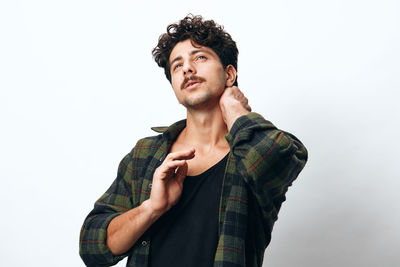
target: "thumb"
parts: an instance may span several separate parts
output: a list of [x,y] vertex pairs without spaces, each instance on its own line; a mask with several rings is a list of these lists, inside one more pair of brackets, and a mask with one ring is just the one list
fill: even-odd
[[177,182],[181,184],[181,182],[182,184],[185,178],[186,178],[188,169],[188,165],[186,161],[185,161],[183,165],[178,168],[176,172],[176,176]]

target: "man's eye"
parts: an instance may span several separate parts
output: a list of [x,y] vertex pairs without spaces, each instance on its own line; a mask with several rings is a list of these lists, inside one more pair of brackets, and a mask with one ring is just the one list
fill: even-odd
[[180,67],[181,67],[181,64],[176,64],[173,69],[175,70]]
[[200,60],[207,59],[207,57],[203,56],[198,56],[197,59]]

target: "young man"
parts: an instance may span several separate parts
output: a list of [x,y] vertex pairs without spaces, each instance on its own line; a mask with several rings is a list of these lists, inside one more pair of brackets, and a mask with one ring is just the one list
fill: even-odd
[[272,228],[288,188],[305,165],[307,158],[307,151],[300,141],[292,135],[278,129],[260,115],[251,112],[247,99],[237,86],[237,48],[230,35],[212,21],[205,21],[199,16],[187,16],[177,24],[168,25],[167,33],[160,37],[158,45],[152,52],[156,62],[163,68],[178,100],[187,110],[187,118],[168,127],[153,128],[163,134],[139,140],[131,152],[121,161],[116,179],[104,195],[95,203],[95,207],[85,220],[80,236],[80,254],[87,266],[112,266],[124,257],[128,256],[127,266],[192,266],[261,266],[265,249],[270,242]]

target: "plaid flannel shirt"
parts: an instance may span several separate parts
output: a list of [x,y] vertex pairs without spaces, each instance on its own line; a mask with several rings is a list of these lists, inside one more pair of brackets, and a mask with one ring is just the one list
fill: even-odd
[[[219,239],[215,256],[214,267],[251,267],[262,266],[264,252],[270,241],[272,229],[288,188],[296,178],[304,166],[307,160],[307,150],[299,140],[291,134],[278,129],[270,122],[257,113],[250,113],[237,119],[229,132],[226,136],[230,149],[224,178],[219,210]],[[168,127],[158,127],[153,129],[163,133],[159,135],[139,140],[133,149],[120,163],[117,177],[111,186],[106,192],[95,204],[94,208],[86,218],[82,227],[80,238],[80,254],[87,266],[110,266],[115,264],[123,258],[128,255],[127,266],[148,266],[149,250],[151,243],[149,230],[143,235],[126,254],[116,256],[111,253],[106,244],[106,238],[107,226],[113,218],[129,210],[138,206],[150,196],[151,186],[154,170],[161,164],[177,136],[186,125],[186,121],[182,120]]]

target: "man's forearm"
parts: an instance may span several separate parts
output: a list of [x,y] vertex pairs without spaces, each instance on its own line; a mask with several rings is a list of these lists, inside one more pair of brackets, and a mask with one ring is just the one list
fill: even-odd
[[107,239],[106,243],[108,247],[114,255],[119,255],[124,253],[130,249],[135,243],[143,234],[161,215],[153,212],[149,204],[149,200],[145,200],[141,205],[122,214],[114,218],[110,223],[107,229]]

